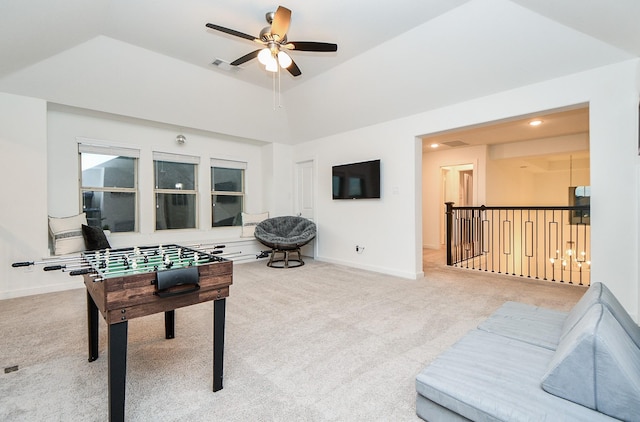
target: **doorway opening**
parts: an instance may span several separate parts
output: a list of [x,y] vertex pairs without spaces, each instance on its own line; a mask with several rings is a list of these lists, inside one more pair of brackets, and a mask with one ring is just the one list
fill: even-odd
[[471,162],[467,164],[442,166],[440,169],[441,179],[441,187],[440,202],[443,208],[440,214],[440,244],[442,247],[445,243],[445,221],[444,204],[448,202],[453,202],[458,206],[470,206],[474,205],[473,201],[474,195],[474,166]]
[[[589,104],[580,104],[559,109],[546,111],[422,136],[422,208],[423,256],[435,257],[444,264],[446,259],[444,252],[445,230],[445,202],[453,202],[456,206],[569,206],[570,186],[590,186],[589,131]],[[543,122],[535,126],[531,124],[535,119]],[[425,257],[423,269],[427,262]]]

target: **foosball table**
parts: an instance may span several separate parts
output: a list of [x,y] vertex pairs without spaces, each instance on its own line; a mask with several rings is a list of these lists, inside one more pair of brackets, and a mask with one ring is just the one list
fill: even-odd
[[[98,358],[98,312],[102,315],[108,327],[108,381],[109,421],[124,421],[128,320],[161,312],[165,315],[165,338],[172,339],[175,335],[175,309],[208,301],[213,301],[213,392],[223,389],[223,365],[226,298],[229,294],[229,287],[232,283],[233,262],[215,254],[176,245],[111,249],[82,252],[79,263],[73,265],[78,267],[70,271],[70,275],[83,275],[87,293],[88,351],[90,363]],[[45,267],[45,270],[64,268],[67,264]],[[17,263],[13,266],[21,266],[34,263]]]

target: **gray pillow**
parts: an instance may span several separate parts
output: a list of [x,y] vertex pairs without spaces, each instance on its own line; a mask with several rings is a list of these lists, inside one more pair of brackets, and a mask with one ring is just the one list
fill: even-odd
[[640,349],[640,326],[634,322],[628,313],[609,289],[602,283],[598,282],[594,282],[583,296],[573,308],[565,320],[560,338],[561,339],[572,329],[593,304],[598,303],[604,304]]
[[552,394],[582,405],[619,419],[630,421],[640,421],[640,350],[610,311],[607,306],[598,303],[591,306],[583,316],[560,342],[542,379],[542,388]]

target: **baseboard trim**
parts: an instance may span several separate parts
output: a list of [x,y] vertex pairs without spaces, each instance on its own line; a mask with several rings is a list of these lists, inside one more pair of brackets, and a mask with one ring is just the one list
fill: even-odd
[[424,277],[424,272],[413,273],[401,271],[396,270],[384,267],[356,264],[352,262],[317,256],[319,257],[314,258],[318,261],[360,269],[384,274],[398,277],[406,279],[410,279],[414,280],[419,279]]
[[13,290],[4,292],[0,292],[0,300],[10,299],[28,296],[51,293],[82,288],[84,288],[83,277],[77,277],[77,281],[73,281],[68,283],[61,283],[42,286]]

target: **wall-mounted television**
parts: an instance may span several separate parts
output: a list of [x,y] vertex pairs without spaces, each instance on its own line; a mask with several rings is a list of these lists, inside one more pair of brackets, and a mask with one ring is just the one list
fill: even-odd
[[369,161],[338,165],[332,167],[332,195],[333,199],[357,199],[380,198],[380,160]]

